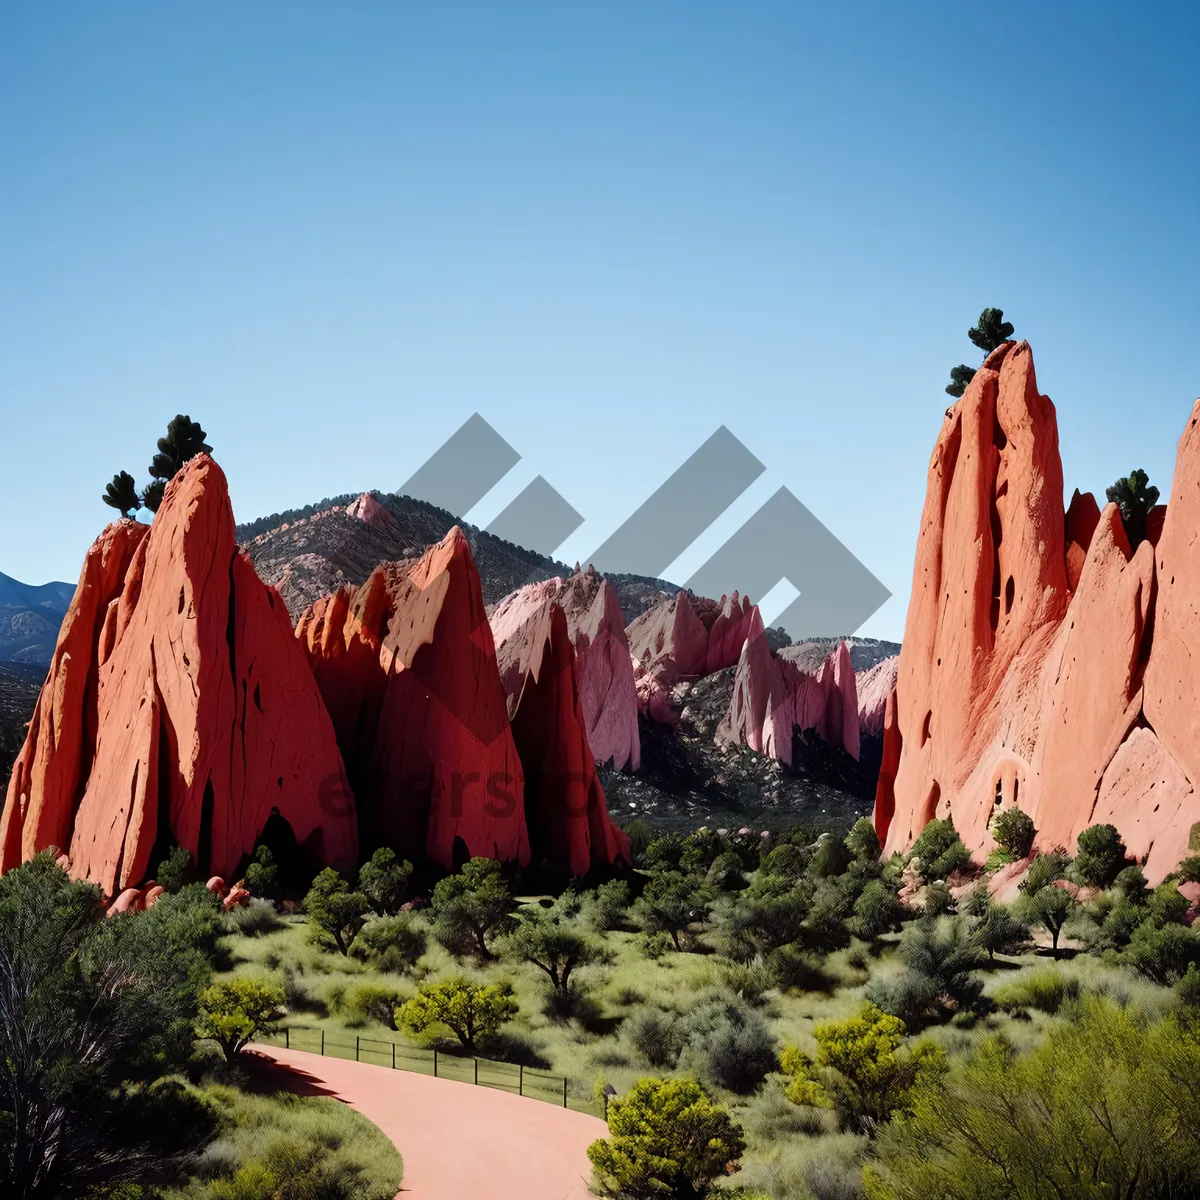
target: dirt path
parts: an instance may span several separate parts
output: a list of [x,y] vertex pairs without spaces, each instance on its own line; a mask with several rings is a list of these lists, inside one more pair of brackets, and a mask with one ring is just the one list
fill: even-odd
[[338,1097],[377,1125],[394,1143],[404,1159],[404,1180],[398,1200],[585,1200],[590,1170],[586,1147],[608,1131],[604,1122],[589,1115],[485,1087],[266,1045],[255,1045],[254,1052],[289,1069],[300,1088]]

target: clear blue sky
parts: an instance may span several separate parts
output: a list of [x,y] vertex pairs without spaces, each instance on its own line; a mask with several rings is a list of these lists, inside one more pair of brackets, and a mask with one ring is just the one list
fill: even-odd
[[[672,3],[0,3],[0,509],[0,570],[32,583],[77,577],[82,554],[109,514],[97,498],[115,469],[143,476],[156,437],[177,410],[201,419],[229,476],[239,520],[362,487],[394,488],[476,409],[526,456],[509,481],[470,516],[482,525],[540,471],[590,520],[562,549],[569,560],[595,546],[722,421],[769,467],[724,528],[731,530],[780,484],[788,485],[896,594],[862,633],[901,635],[929,453],[945,407],[948,367],[978,360],[964,333],[984,304],[1000,305],[1034,346],[1041,386],[1058,405],[1067,484],[1097,490],[1139,464],[1167,491],[1176,442],[1200,383],[1200,107],[1197,5]],[[683,578],[707,556],[700,545],[672,573]]]

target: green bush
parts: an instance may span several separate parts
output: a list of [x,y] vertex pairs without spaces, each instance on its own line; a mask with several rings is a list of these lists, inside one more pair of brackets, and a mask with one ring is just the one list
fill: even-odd
[[638,1008],[623,1021],[621,1028],[622,1035],[633,1049],[653,1068],[662,1070],[674,1067],[682,1051],[685,1039],[677,1013],[656,1006]]
[[845,839],[845,845],[855,859],[861,861],[878,859],[881,852],[880,843],[873,823],[870,818],[864,817],[855,822]]
[[933,1197],[1027,1199],[1105,1197],[1146,1200],[1194,1194],[1193,1181],[1200,1177],[1200,1140],[1197,1136],[1195,1080],[1200,1077],[1200,1037],[1173,1016],[1151,1023],[1134,1006],[1122,1007],[1103,999],[1084,999],[1073,1019],[1050,1022],[1044,1042],[1023,1055],[998,1038],[988,1038],[964,1064],[955,1064],[941,1082],[917,1088],[911,1119],[891,1124],[878,1139],[877,1155],[864,1169],[864,1184],[869,1200],[929,1200]]
[[383,847],[376,850],[368,862],[363,865],[359,873],[359,889],[366,897],[372,909],[381,916],[393,916],[397,914],[407,895],[409,882],[413,869],[412,864],[406,860],[400,860],[393,850]]
[[331,1011],[344,1019],[349,1026],[356,1028],[375,1022],[396,1030],[395,1012],[404,1000],[404,994],[394,986],[372,980],[360,980],[351,983],[337,992],[335,1001],[330,1005]]
[[252,897],[248,904],[237,906],[226,914],[226,921],[232,931],[244,936],[259,937],[275,932],[284,927],[284,922],[277,912],[272,902]]
[[777,1065],[777,1054],[774,1039],[762,1017],[750,1007],[733,996],[716,994],[696,1001],[678,1020],[687,1062],[714,1085],[739,1094],[751,1093]]
[[600,932],[607,932],[625,928],[628,921],[632,900],[629,884],[623,879],[615,879],[602,884],[593,891],[584,908],[586,918],[593,928]]
[[922,877],[928,881],[945,879],[956,870],[964,868],[969,864],[970,855],[954,828],[952,818],[943,820],[935,819],[928,822],[912,846],[908,857],[909,861],[919,860],[919,870]]
[[996,816],[992,824],[992,834],[999,847],[1008,851],[1017,859],[1025,858],[1031,851],[1036,835],[1036,829],[1031,818],[1019,808],[1014,807],[1005,810]]
[[382,971],[405,973],[411,970],[427,949],[427,936],[414,914],[405,912],[394,916],[377,918],[364,925],[350,946],[350,955],[358,960],[371,963]]
[[160,863],[155,873],[155,881],[169,893],[176,894],[185,886],[196,881],[196,873],[191,854],[186,848],[177,845],[169,853],[167,859]]
[[813,952],[794,945],[786,945],[776,949],[767,956],[767,965],[780,989],[785,991],[831,993],[837,982],[823,964],[819,956]]
[[170,1196],[179,1200],[392,1200],[401,1186],[403,1166],[397,1150],[379,1128],[341,1102],[330,1097],[303,1097],[283,1092],[264,1095],[248,1093],[232,1087],[212,1086],[203,1095],[225,1118],[224,1136],[194,1161],[190,1183]]
[[935,1010],[942,1016],[968,1008],[976,1002],[983,988],[975,973],[986,962],[986,954],[973,922],[965,916],[924,919],[906,929],[901,938],[900,956],[906,967],[905,973],[894,981],[873,980],[866,989],[866,997],[884,1011],[908,1021],[920,1020]]
[[1184,977],[1189,970],[1200,963],[1200,930],[1177,924],[1157,925],[1147,920],[1134,931],[1124,955],[1126,961],[1143,976],[1165,986],[1171,986]]
[[1067,1002],[1077,1000],[1083,992],[1078,978],[1065,976],[1059,968],[1054,966],[1043,966],[1023,972],[995,989],[991,997],[997,1006],[1008,1011],[1019,1011],[1033,1009],[1050,1014],[1056,1014]]
[[280,881],[277,865],[273,853],[267,845],[259,845],[256,850],[251,862],[246,869],[245,878],[246,887],[253,895],[269,899],[277,898]]
[[741,1129],[694,1079],[645,1079],[639,1080],[630,1091],[610,1104],[608,1117],[609,1135],[588,1147],[588,1155],[596,1171],[600,1195],[626,1200],[668,1200],[672,1197],[703,1200],[715,1193],[714,1181],[738,1169],[738,1162],[746,1147]]
[[1110,824],[1097,824],[1084,829],[1078,836],[1076,854],[1073,867],[1073,875],[1082,884],[1100,887],[1107,887],[1112,884],[1126,863],[1126,848],[1116,828]]
[[896,888],[881,879],[874,879],[867,882],[854,904],[853,930],[856,935],[868,939],[876,938],[899,927],[905,911],[899,900]]

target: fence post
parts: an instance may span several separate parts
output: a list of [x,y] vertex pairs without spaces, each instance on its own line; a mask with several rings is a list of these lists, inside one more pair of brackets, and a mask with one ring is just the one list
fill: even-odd
[[321,1055],[324,1056],[325,1052],[325,1032],[322,1027],[321,1034]]
[[523,1097],[523,1073],[524,1069],[523,1064],[519,1064],[519,1095]]
[[474,1060],[474,1081],[475,1085],[478,1085],[478,1060],[476,1057]]
[[565,1109],[567,1106],[567,1091],[568,1081],[566,1077],[563,1078],[563,1105]]
[[360,1036],[356,1034],[356,1063],[360,1058]]
[[436,1078],[438,1075],[438,1052],[436,1046],[434,1049],[434,1077]]
[[606,1091],[603,1096],[603,1112],[605,1121],[607,1124],[608,1117],[609,1097]]
[[290,1029],[285,1027],[285,1048],[290,1049]]
[[394,1071],[396,1064],[396,1044],[392,1043],[392,1068]]

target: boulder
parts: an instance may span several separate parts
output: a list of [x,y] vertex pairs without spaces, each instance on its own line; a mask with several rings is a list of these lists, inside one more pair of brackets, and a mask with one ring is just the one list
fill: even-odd
[[[321,801],[326,792],[347,787],[334,732],[277,592],[263,584],[237,549],[225,475],[211,458],[200,454],[171,481],[149,533],[105,531],[105,538],[136,542],[117,594],[108,602],[98,631],[86,574],[72,605],[95,636],[80,636],[67,662],[53,667],[42,696],[47,708],[76,713],[62,741],[31,728],[20,771],[11,780],[5,816],[4,869],[47,845],[67,845],[71,874],[96,882],[108,896],[144,879],[154,846],[168,839],[187,849],[201,871],[235,872],[273,817],[287,826],[310,862],[347,868],[357,860],[357,839],[353,811],[332,812]],[[38,821],[37,816],[57,813],[55,822]]]
[[894,655],[884,659],[867,670],[856,673],[856,689],[858,708],[858,719],[860,734],[879,736],[883,732],[885,708],[888,698],[895,688],[898,674],[899,656]]
[[353,794],[347,791],[343,805],[352,812],[355,799],[365,844],[386,844],[410,859],[424,855],[449,870],[467,858],[481,856],[526,864],[529,860],[522,768],[513,740],[477,571],[465,535],[457,526],[418,559],[380,565],[360,588],[344,587],[303,612],[295,630],[326,704],[350,772]]
[[619,862],[628,865],[632,862],[628,838],[611,822],[587,734],[576,669],[576,658],[563,608],[555,601],[553,588],[546,588],[541,602],[514,628],[511,623],[514,608],[511,604],[492,617],[499,671],[505,688],[514,739],[525,775],[525,815],[533,860],[583,876],[593,868]]

